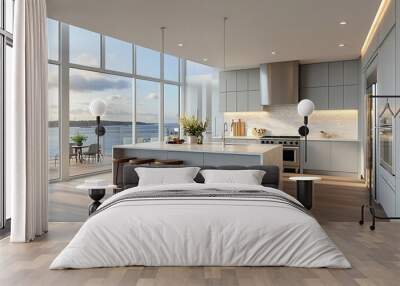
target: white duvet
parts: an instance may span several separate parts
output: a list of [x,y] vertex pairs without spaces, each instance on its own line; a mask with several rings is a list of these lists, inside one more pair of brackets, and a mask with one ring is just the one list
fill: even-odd
[[[210,198],[189,198],[182,200],[172,198],[170,199],[153,199],[141,201],[127,201],[116,204],[89,218],[72,240],[51,264],[50,269],[106,267],[135,265],[156,266],[280,266],[350,268],[350,264],[342,253],[330,239],[315,219],[292,206],[254,199]],[[266,190],[294,199],[278,190],[260,186],[221,184],[197,184],[193,184],[138,187],[126,190],[106,200],[99,208],[103,207],[127,193],[153,190],[199,190],[212,188],[234,190]]]

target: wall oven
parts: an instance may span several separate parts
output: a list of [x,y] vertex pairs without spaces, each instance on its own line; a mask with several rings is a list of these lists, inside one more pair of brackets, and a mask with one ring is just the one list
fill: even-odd
[[283,145],[283,167],[285,172],[291,172],[300,173],[300,136],[265,136],[261,138],[261,144],[279,144]]
[[379,125],[378,129],[379,133],[379,143],[380,165],[391,174],[394,175],[394,150],[393,146],[394,136],[394,127],[393,129],[394,113],[390,108],[390,104],[389,106],[388,102],[379,116]]

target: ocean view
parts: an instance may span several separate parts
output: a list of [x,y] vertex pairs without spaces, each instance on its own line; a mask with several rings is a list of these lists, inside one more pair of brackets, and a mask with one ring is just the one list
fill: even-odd
[[[132,125],[105,125],[106,132],[104,136],[100,137],[100,145],[102,146],[103,154],[111,156],[112,152],[112,146],[120,144],[132,144]],[[141,124],[136,126],[137,142],[148,142],[158,139],[158,132],[159,124]],[[48,132],[48,142],[49,146],[48,150],[49,158],[54,158],[55,156],[59,156],[59,127],[49,127]],[[74,126],[76,127],[70,127],[70,136],[74,135],[78,133],[87,136],[88,139],[84,142],[84,145],[89,145],[97,142],[97,138],[95,131],[96,126],[87,126],[81,127]],[[175,128],[179,128],[179,125],[175,123],[170,123],[165,125],[165,134],[170,134]]]

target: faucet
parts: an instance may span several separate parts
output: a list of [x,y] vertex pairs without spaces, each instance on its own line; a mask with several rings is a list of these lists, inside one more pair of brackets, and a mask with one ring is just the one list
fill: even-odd
[[224,147],[226,143],[225,144],[226,137],[226,133],[228,130],[228,126],[227,122],[224,122],[223,133],[222,142]]

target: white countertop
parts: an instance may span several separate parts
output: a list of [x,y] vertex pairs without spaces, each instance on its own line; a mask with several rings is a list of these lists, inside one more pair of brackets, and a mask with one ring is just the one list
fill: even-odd
[[190,152],[213,153],[233,154],[248,155],[262,155],[274,149],[283,147],[281,145],[253,144],[237,144],[227,145],[223,146],[222,143],[207,143],[199,145],[197,144],[190,145],[188,144],[167,144],[159,142],[150,142],[148,143],[142,143],[122,145],[116,145],[112,148],[127,149],[143,149],[150,150],[173,151]]

